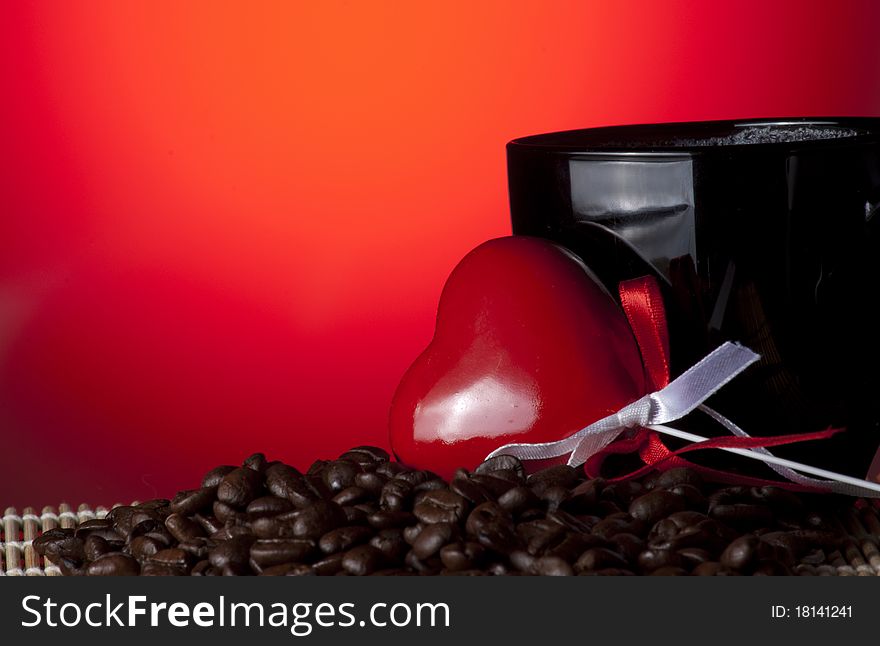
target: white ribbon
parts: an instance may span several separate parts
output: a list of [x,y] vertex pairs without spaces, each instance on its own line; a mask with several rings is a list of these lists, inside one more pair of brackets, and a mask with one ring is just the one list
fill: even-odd
[[[568,466],[578,466],[609,444],[625,430],[639,427],[699,442],[706,438],[664,426],[698,409],[710,416],[735,435],[742,437],[750,437],[742,429],[715,411],[702,404],[706,400],[758,359],[759,355],[747,348],[738,344],[726,342],[660,390],[644,396],[615,413],[597,421],[561,440],[542,443],[513,443],[502,446],[489,454],[486,459],[502,454],[511,455],[524,460],[535,460],[553,458],[568,454]],[[746,449],[724,448],[723,450],[763,461],[779,474],[793,482],[853,496],[880,497],[880,484],[873,483],[776,457],[766,449]],[[821,480],[798,474],[794,469],[828,478]]]

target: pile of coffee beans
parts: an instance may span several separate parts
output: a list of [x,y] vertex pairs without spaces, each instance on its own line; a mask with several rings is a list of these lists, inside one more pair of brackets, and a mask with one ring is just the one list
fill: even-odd
[[635,481],[608,483],[600,479],[586,479],[581,469],[555,465],[527,476],[519,460],[505,455],[488,460],[471,472],[460,469],[449,483],[429,471],[411,469],[392,461],[383,449],[358,446],[332,461],[317,460],[305,473],[281,462],[268,462],[263,454],[253,454],[240,466],[218,466],[205,475],[198,489],[182,491],[172,498],[113,508],[105,518],[86,521],[74,529],[50,529],[33,542],[38,553],[51,559],[68,575],[512,575],[756,575],[805,574],[840,546],[842,533],[832,510],[842,501],[829,496],[795,494],[775,487],[720,486],[708,484],[693,470],[676,468]]

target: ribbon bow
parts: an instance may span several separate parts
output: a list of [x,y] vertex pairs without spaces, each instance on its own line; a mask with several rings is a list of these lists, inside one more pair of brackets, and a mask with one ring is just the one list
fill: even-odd
[[[826,439],[841,429],[832,429],[811,433],[753,438],[731,421],[705,405],[705,401],[761,357],[740,344],[726,342],[675,379],[669,382],[668,339],[665,314],[658,285],[652,277],[645,277],[620,284],[621,302],[637,340],[649,380],[656,390],[627,405],[615,413],[597,421],[558,441],[541,443],[514,443],[505,445],[490,453],[487,459],[504,453],[525,460],[541,460],[568,455],[567,463],[574,467],[586,463],[587,472],[595,475],[606,454],[638,451],[646,466],[625,477],[638,476],[662,464],[667,467],[686,465],[720,481],[754,485],[782,485],[789,489],[815,491],[819,490],[856,496],[880,498],[880,485],[774,456],[766,447],[811,440]],[[678,456],[683,453],[710,448],[720,449],[762,461],[790,482],[784,483],[733,474],[688,463]],[[713,418],[736,437],[710,439],[665,426],[685,416],[697,409]],[[696,443],[671,452],[660,440],[657,433],[683,438]],[[808,477],[797,471],[818,476],[824,479]]]

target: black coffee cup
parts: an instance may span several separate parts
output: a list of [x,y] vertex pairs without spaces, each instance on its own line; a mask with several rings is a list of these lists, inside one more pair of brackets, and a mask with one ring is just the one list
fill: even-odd
[[[511,215],[514,234],[541,236],[562,244],[578,254],[614,294],[621,280],[652,274],[661,282],[667,307],[674,374],[680,373],[726,339],[741,342],[762,355],[762,359],[708,402],[752,435],[775,435],[844,427],[846,431],[829,440],[774,448],[777,454],[860,477],[880,466],[880,326],[873,307],[880,293],[880,118],[795,118],[621,126],[544,134],[516,139],[507,145]],[[691,415],[684,424],[716,436],[721,432]]]

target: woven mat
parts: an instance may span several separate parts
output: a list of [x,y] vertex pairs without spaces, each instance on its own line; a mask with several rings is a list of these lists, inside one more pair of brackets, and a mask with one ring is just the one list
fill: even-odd
[[[106,516],[109,510],[104,507],[91,508],[87,505],[81,505],[74,511],[70,505],[62,503],[57,507],[44,507],[39,515],[30,507],[24,508],[20,514],[12,507],[5,509],[0,528],[0,576],[61,576],[60,569],[49,560],[39,556],[32,546],[32,541],[43,532],[57,527],[74,528],[85,521]],[[874,504],[859,499],[850,509],[837,513],[837,524],[842,537],[841,548],[827,553],[822,563],[797,565],[796,572],[802,575],[837,576],[880,576],[880,517]]]

